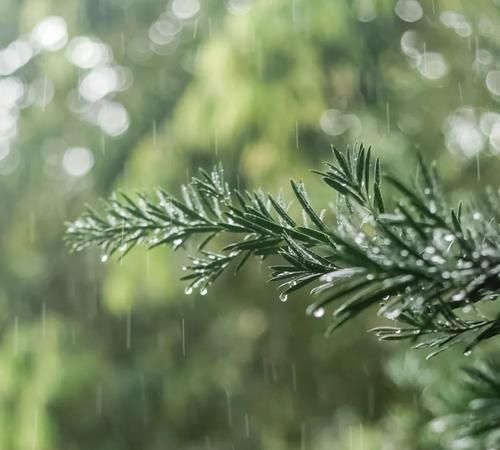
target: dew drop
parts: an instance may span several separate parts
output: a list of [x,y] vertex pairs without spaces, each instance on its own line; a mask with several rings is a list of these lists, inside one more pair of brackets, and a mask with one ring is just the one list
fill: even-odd
[[459,292],[455,294],[452,296],[452,300],[457,302],[460,301],[464,300],[465,296],[466,298],[466,293],[463,291],[459,291]]
[[207,295],[208,291],[209,290],[205,287],[200,290],[200,295],[203,296]]
[[463,353],[464,356],[470,356],[472,352],[469,348],[467,351],[466,349]]
[[313,313],[314,317],[319,318],[323,317],[325,313],[325,309],[321,307],[316,309],[315,309]]
[[184,293],[187,295],[191,295],[193,290],[191,286],[189,286],[185,288]]
[[387,311],[384,315],[387,319],[391,320],[395,320],[400,316],[401,312],[401,310],[399,309],[392,309],[394,310]]
[[105,254],[104,253],[101,257],[101,262],[105,263],[109,258],[109,255]]
[[281,293],[279,296],[280,301],[285,302],[288,300],[288,295],[284,293]]

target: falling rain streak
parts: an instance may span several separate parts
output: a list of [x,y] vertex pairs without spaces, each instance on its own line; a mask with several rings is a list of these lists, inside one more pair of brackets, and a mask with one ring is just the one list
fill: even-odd
[[14,333],[13,346],[14,356],[18,356],[19,346],[19,321],[18,316],[14,316]]
[[127,308],[126,323],[126,349],[129,350],[131,349],[132,331],[132,307]]
[[152,126],[152,130],[153,146],[154,150],[158,150],[157,133],[157,124],[156,120],[153,120]]
[[299,149],[299,129],[298,120],[296,120],[295,123],[295,141],[296,149]]
[[233,418],[232,403],[231,394],[227,389],[225,392],[226,401],[227,415],[228,426],[231,427],[233,426]]
[[181,321],[181,333],[182,351],[182,355],[185,356],[186,356],[186,341],[185,326],[185,322],[184,317]]
[[96,407],[95,405],[96,410],[96,414],[97,416],[101,416],[102,412],[102,408],[103,394],[102,385],[100,382],[97,387],[96,394]]

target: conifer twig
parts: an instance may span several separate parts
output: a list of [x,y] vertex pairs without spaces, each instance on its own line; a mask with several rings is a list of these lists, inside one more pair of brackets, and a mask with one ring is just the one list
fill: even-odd
[[[463,340],[466,353],[480,342],[500,334],[500,321],[496,315],[487,316],[481,310],[482,305],[495,300],[500,286],[500,239],[498,225],[500,214],[499,192],[488,190],[483,197],[466,205],[450,206],[443,193],[435,171],[419,160],[419,177],[411,186],[390,175],[382,173],[380,162],[372,159],[371,150],[361,145],[354,150],[343,153],[333,148],[334,161],[315,173],[340,197],[335,224],[328,223],[311,203],[302,182],[291,181],[292,192],[303,213],[303,221],[293,217],[283,199],[260,191],[242,193],[228,187],[220,165],[209,174],[203,170],[182,188],[181,199],[159,190],[155,200],[140,194],[133,199],[125,194],[118,194],[104,204],[102,214],[89,208],[75,221],[68,225],[66,239],[73,250],[81,250],[92,246],[101,248],[104,260],[116,252],[122,257],[136,245],[184,247],[188,242],[196,241],[198,245],[186,270],[187,293],[199,288],[202,294],[230,266],[237,270],[253,256],[264,259],[272,255],[281,256],[281,263],[271,266],[271,280],[279,283],[281,300],[300,288],[309,287],[314,299],[307,312],[318,317],[323,316],[328,308],[334,311],[329,333],[371,307],[377,307],[380,315],[395,322],[395,327],[377,327],[374,331],[381,340],[413,339],[418,347],[430,349],[432,356]],[[400,200],[389,204],[384,197],[383,179]]]

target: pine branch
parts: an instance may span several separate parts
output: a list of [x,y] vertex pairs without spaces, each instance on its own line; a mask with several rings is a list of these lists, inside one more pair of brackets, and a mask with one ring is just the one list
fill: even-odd
[[[194,177],[189,185],[182,186],[182,201],[163,191],[158,191],[156,202],[140,194],[136,202],[123,192],[104,204],[104,215],[99,214],[89,207],[74,223],[69,224],[66,237],[72,248],[78,251],[92,246],[102,248],[104,261],[117,252],[123,257],[136,245],[145,245],[152,248],[162,245],[170,245],[176,249],[199,237],[201,242],[197,247],[196,255],[191,257],[191,266],[184,268],[189,272],[183,279],[189,282],[186,292],[190,292],[196,287],[204,294],[207,288],[233,262],[237,263],[237,271],[252,255],[264,258],[284,252],[289,241],[293,240],[300,249],[302,257],[298,259],[306,270],[317,270],[319,276],[337,267],[314,252],[315,248],[334,245],[326,230],[326,225],[310,206],[303,186],[299,183],[292,182],[294,191],[300,203],[309,206],[308,216],[316,225],[316,229],[298,225],[288,213],[282,198],[264,195],[261,191],[241,193],[235,190],[231,193],[223,178],[223,170],[219,165],[210,174],[200,169],[200,177]],[[237,238],[217,252],[207,250],[209,243],[219,235],[230,235]]]
[[460,386],[455,386],[459,395],[451,396],[447,399],[439,399],[445,406],[446,414],[433,420],[431,424],[432,428],[441,432],[449,444],[449,448],[461,448],[465,450],[486,449],[493,449],[500,448],[500,435],[498,431],[500,427],[500,362],[495,359],[487,359],[471,367],[463,368]]
[[[93,246],[102,248],[104,259],[118,251],[121,257],[137,244],[152,247],[169,244],[176,249],[194,240],[200,242],[186,270],[187,293],[196,288],[202,292],[233,264],[237,270],[253,256],[263,259],[272,255],[281,257],[282,262],[272,266],[271,280],[279,282],[282,300],[295,291],[315,283],[311,291],[316,299],[306,311],[318,317],[323,316],[327,308],[332,308],[334,319],[328,330],[332,331],[371,307],[377,306],[380,315],[397,322],[397,327],[382,327],[374,330],[381,340],[413,339],[418,347],[431,349],[431,356],[463,340],[466,353],[479,342],[500,334],[500,319],[495,315],[487,317],[482,310],[483,305],[495,299],[500,285],[500,238],[497,223],[500,213],[499,193],[491,191],[466,206],[451,208],[443,193],[434,169],[429,169],[420,158],[418,165],[418,178],[410,187],[396,177],[382,174],[379,160],[372,161],[371,152],[362,146],[344,154],[333,148],[335,163],[327,163],[325,171],[315,171],[338,196],[336,223],[327,223],[311,204],[302,183],[291,181],[293,194],[303,214],[302,222],[293,217],[283,199],[258,191],[241,193],[230,189],[224,181],[222,168],[218,167],[209,174],[203,171],[182,189],[182,201],[162,191],[157,191],[157,201],[140,195],[134,200],[122,193],[104,204],[104,213],[100,214],[89,208],[75,222],[68,225],[66,238],[74,251]],[[389,209],[382,191],[383,178],[400,200]]]

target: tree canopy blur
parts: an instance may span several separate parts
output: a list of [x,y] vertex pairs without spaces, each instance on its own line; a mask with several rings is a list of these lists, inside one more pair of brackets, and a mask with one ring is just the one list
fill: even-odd
[[308,301],[298,296],[284,304],[265,283],[266,273],[247,267],[237,280],[227,275],[205,297],[196,292],[186,296],[179,278],[186,257],[159,249],[149,252],[139,250],[119,264],[98,253],[69,255],[62,239],[64,221],[73,219],[83,205],[120,188],[132,192],[162,187],[175,191],[196,167],[222,160],[228,178],[240,187],[262,184],[275,193],[291,176],[307,180],[315,197],[333,195],[311,178],[306,169],[330,157],[330,146],[363,141],[403,176],[414,174],[417,150],[440,167],[447,189],[459,199],[487,184],[497,185],[500,147],[500,68],[497,60],[500,49],[500,3],[495,1],[419,0],[228,0],[223,2],[192,0],[82,0],[4,0],[0,5],[0,255],[0,304],[3,338],[0,345],[0,447],[12,449],[258,449],[472,449],[469,443],[448,441],[441,421],[425,425],[434,415],[446,414],[446,406],[427,391],[440,390],[449,402],[457,396],[445,380],[463,362],[452,355],[427,363],[418,353],[380,343],[363,332],[375,319],[361,316],[358,324],[328,340],[323,337],[324,322],[303,314]]

